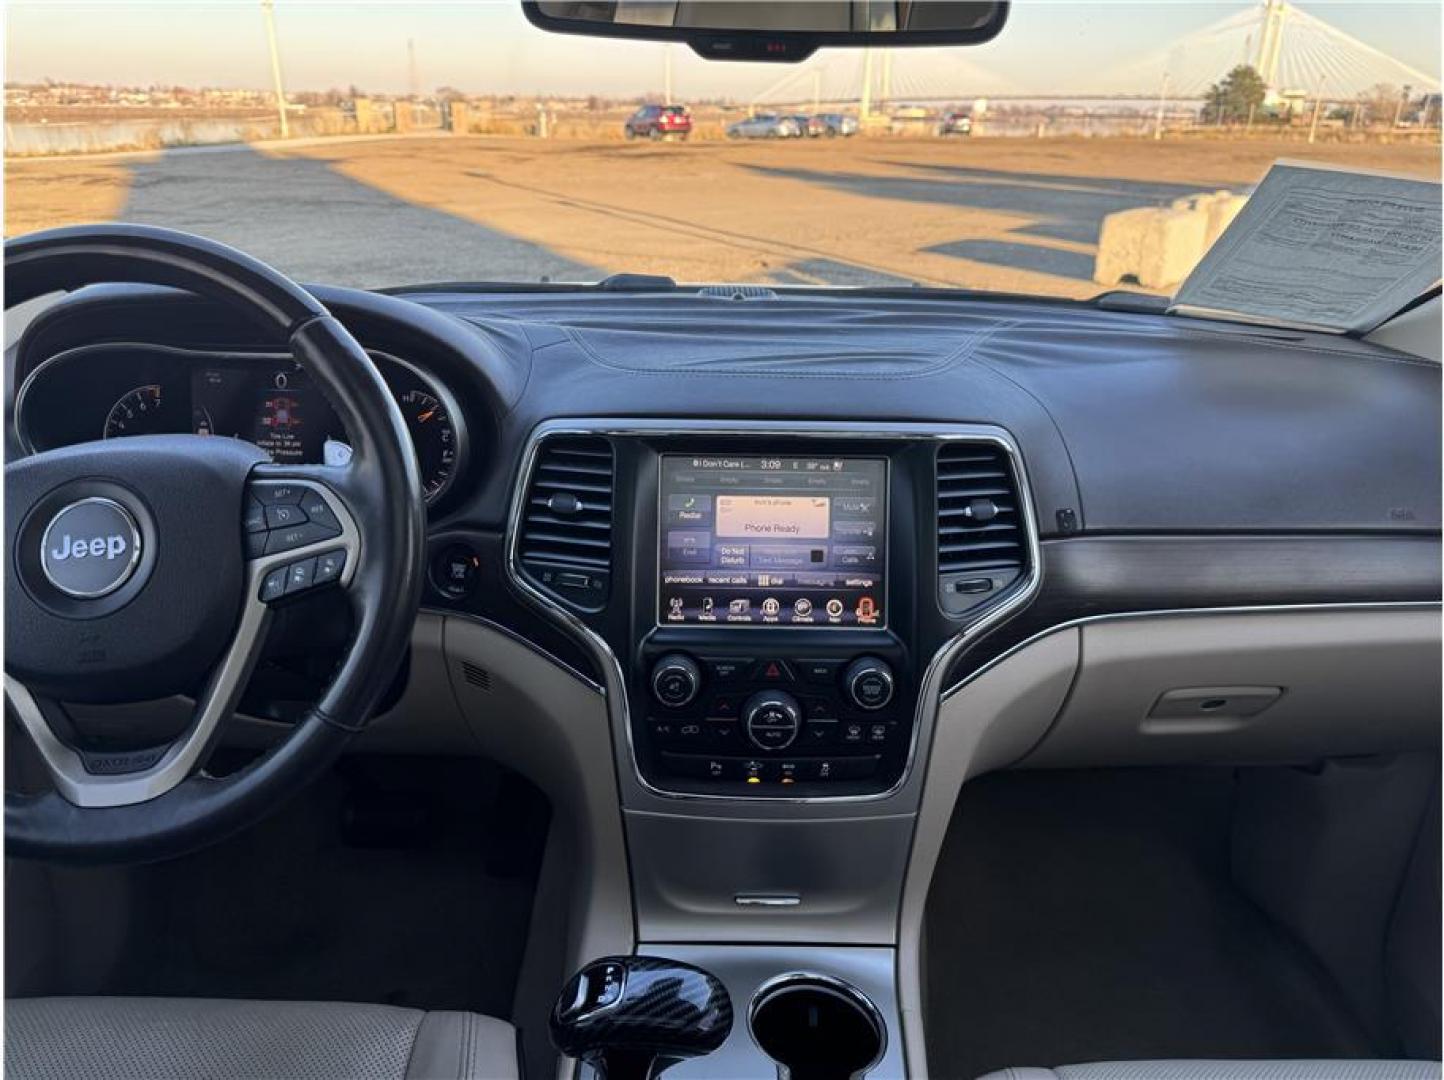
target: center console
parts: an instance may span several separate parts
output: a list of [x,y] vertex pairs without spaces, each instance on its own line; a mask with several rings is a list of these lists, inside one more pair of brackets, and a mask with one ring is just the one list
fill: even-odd
[[653,786],[701,794],[810,796],[856,794],[884,790],[901,775],[911,728],[907,653],[900,638],[888,629],[888,458],[879,456],[786,455],[741,448],[665,454],[660,457],[657,527],[656,621],[636,655],[634,701],[644,705],[642,730],[635,733]]
[[1032,553],[1010,447],[1001,436],[976,428],[944,432],[911,425],[878,432],[859,425],[739,423],[732,427],[636,420],[590,430],[547,430],[531,444],[512,524],[512,572],[585,635],[620,684],[625,755],[643,793],[666,798],[809,801],[881,798],[902,785],[917,747],[919,702],[932,661],[982,612],[1016,596],[1031,568]]
[[[582,762],[583,772],[615,772],[637,954],[694,966],[717,977],[739,1012],[720,1048],[669,1068],[678,1079],[770,1075],[826,1062],[833,1076],[907,1076],[898,998],[901,907],[944,675],[965,648],[1031,599],[1038,587],[1040,553],[1026,478],[1009,433],[985,425],[786,420],[734,421],[593,418],[544,422],[528,442],[512,503],[506,565],[511,586],[592,660],[591,686],[605,700],[613,759]],[[610,992],[603,969],[597,1002]],[[578,1010],[596,1004],[577,990]]]

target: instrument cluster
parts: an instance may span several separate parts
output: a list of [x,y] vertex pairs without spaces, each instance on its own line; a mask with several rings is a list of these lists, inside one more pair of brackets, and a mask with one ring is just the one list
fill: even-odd
[[[16,401],[16,431],[25,450],[36,452],[87,441],[150,434],[182,433],[239,438],[254,443],[280,464],[343,464],[351,455],[346,431],[331,403],[303,369],[288,354],[197,350],[150,344],[94,344],[66,350],[37,365],[22,385]],[[451,391],[426,371],[390,353],[368,350],[394,395],[415,449],[428,505],[441,502],[465,467],[468,441],[464,418]]]

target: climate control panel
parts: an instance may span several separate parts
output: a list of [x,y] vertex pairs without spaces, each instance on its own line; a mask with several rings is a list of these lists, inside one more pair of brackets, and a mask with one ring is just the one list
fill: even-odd
[[888,790],[901,777],[911,745],[914,701],[903,691],[905,662],[901,649],[884,639],[864,654],[810,653],[797,649],[765,655],[711,649],[701,653],[658,645],[640,650],[635,686],[641,700],[633,702],[634,747],[645,780],[666,792],[775,797],[823,797],[868,794]]

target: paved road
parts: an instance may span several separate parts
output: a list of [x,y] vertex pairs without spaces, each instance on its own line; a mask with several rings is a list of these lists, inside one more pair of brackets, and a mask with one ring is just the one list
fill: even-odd
[[[227,241],[299,279],[368,287],[460,280],[597,280],[609,269],[576,261],[546,246],[446,212],[414,204],[346,176],[323,158],[271,156],[246,147],[170,151],[155,158],[126,161],[131,186],[121,219],[178,227]],[[1161,204],[1198,189],[1197,184],[1115,180],[926,163],[904,160],[876,160],[892,173],[752,163],[740,166],[764,182],[815,187],[820,206],[837,193],[876,202],[879,214],[921,215],[972,210],[982,219],[1025,222],[991,237],[970,235],[965,217],[953,238],[920,247],[921,251],[977,264],[1025,270],[1089,284],[1093,259],[1083,246],[1095,242],[1104,215],[1130,207]],[[862,255],[846,256],[819,245],[790,247],[773,238],[765,245],[775,258],[769,277],[779,283],[823,283],[842,286],[907,285],[909,279],[865,265]],[[568,209],[618,215],[621,208],[579,197],[566,198]],[[701,228],[688,219],[675,222],[676,229],[696,233]],[[722,239],[734,247],[742,241],[731,235]],[[681,198],[705,198],[706,190]]]
[[595,280],[606,273],[529,242],[441,211],[420,207],[343,176],[324,161],[298,157],[270,157],[243,147],[220,152],[171,151],[153,160],[126,164],[132,174],[129,198],[118,219],[188,230],[229,243],[271,264],[297,280],[371,288],[408,284],[462,280]]

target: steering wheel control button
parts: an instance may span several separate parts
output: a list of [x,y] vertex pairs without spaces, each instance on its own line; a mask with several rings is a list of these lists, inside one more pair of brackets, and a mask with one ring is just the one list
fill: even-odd
[[844,680],[844,684],[849,697],[858,708],[870,711],[883,708],[893,699],[894,681],[890,667],[882,660],[870,657],[861,657],[848,667]]
[[307,491],[300,500],[299,507],[307,520],[318,525],[332,529],[339,533],[341,529],[341,525],[335,514],[323,496],[314,491]]
[[265,508],[260,502],[253,497],[247,497],[245,507],[243,519],[243,527],[247,534],[263,533],[268,527]]
[[269,603],[284,595],[287,581],[289,568],[283,566],[272,570],[264,577],[259,590],[258,597],[262,602]]
[[671,654],[660,659],[654,669],[651,684],[654,696],[659,703],[670,708],[681,708],[687,705],[696,697],[701,685],[701,672],[694,661],[682,654]]
[[141,557],[142,541],[139,528],[130,512],[118,502],[104,497],[90,497],[70,503],[52,517],[41,538],[39,562],[45,577],[53,587],[71,598],[96,599],[114,592],[131,578]]
[[743,725],[751,742],[761,750],[784,750],[795,741],[801,728],[802,716],[799,704],[791,695],[778,691],[762,691],[752,696],[743,707]]
[[288,528],[273,530],[268,534],[265,549],[266,556],[292,550],[332,538],[336,535],[335,531],[313,523],[307,523]]
[[287,569],[287,578],[285,590],[286,596],[302,591],[310,587],[313,583],[316,561],[314,557],[290,564]]
[[284,504],[276,504],[265,507],[265,516],[266,526],[271,529],[286,528],[303,524],[308,520],[306,515],[298,505]]
[[284,504],[298,505],[309,489],[301,485],[275,482],[259,482],[251,485],[251,492],[260,501],[268,506]]
[[345,552],[340,549],[319,554],[315,560],[315,570],[313,578],[313,585],[322,585],[339,579],[345,564]]
[[254,482],[250,486],[243,517],[245,555],[249,559],[282,553],[337,537],[343,530],[336,513],[320,492],[300,484],[273,482]]

